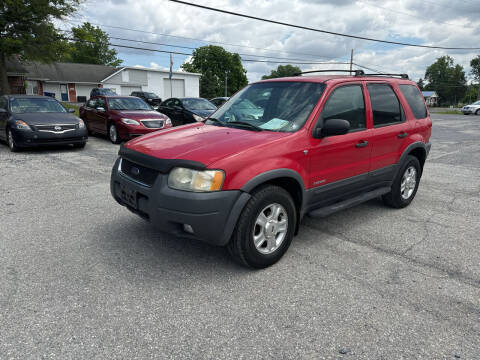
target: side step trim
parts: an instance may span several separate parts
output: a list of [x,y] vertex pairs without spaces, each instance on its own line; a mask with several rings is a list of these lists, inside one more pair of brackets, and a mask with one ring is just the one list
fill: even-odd
[[369,192],[363,193],[355,197],[320,208],[312,211],[308,213],[309,216],[314,217],[325,217],[336,212],[355,206],[367,201],[388,193],[391,191],[391,187],[382,187]]

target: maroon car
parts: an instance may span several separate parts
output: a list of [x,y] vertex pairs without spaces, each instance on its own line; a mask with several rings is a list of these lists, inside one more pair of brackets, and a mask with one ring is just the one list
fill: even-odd
[[104,134],[108,136],[112,143],[119,144],[122,140],[126,140],[162,129],[172,127],[171,120],[165,115],[154,110],[140,98],[127,96],[97,96],[90,99],[85,105],[80,108],[80,116],[84,121],[89,132]]

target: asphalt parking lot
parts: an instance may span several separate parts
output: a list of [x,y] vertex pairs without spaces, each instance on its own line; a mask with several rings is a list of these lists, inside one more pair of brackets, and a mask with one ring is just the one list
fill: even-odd
[[84,151],[67,148],[27,151],[13,155],[4,144],[0,148],[0,358],[11,359],[169,358],[182,359],[323,359],[479,359],[480,352],[480,116],[433,115],[433,145],[416,198],[410,207],[399,211],[385,207],[379,199],[323,219],[306,219],[285,257],[277,265],[261,271],[249,271],[233,263],[224,249],[160,234],[141,219],[115,203],[109,192],[110,173],[118,148],[103,138],[91,137]]

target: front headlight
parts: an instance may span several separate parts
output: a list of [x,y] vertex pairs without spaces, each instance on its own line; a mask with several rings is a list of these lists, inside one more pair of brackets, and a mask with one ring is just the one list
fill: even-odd
[[222,170],[211,170],[199,171],[187,168],[182,168],[178,167],[173,169],[170,173],[168,179],[168,186],[174,189],[197,192],[219,191],[222,187],[225,175]]
[[198,122],[200,122],[204,120],[204,118],[195,114],[193,114],[194,121],[195,120]]
[[25,130],[31,130],[30,126],[25,122],[21,120],[16,120],[15,123],[16,129]]
[[171,125],[172,123],[170,118],[168,117],[166,117],[165,121],[165,125]]
[[85,124],[83,120],[79,118],[77,118],[78,124],[78,128],[81,129],[85,128]]
[[121,118],[121,120],[124,124],[131,125],[139,125],[141,124],[137,121],[132,119],[125,118]]

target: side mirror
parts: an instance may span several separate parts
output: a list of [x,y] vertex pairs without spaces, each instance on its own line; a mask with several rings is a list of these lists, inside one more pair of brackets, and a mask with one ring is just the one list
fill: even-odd
[[67,113],[74,113],[75,111],[75,109],[71,108],[70,107],[67,111],[69,112]]
[[321,138],[329,136],[341,135],[345,134],[349,131],[350,127],[349,121],[341,119],[329,119],[324,122],[323,128],[317,126],[314,130],[313,135],[314,138]]
[[105,109],[102,107],[97,107],[96,110],[100,112],[105,112]]

